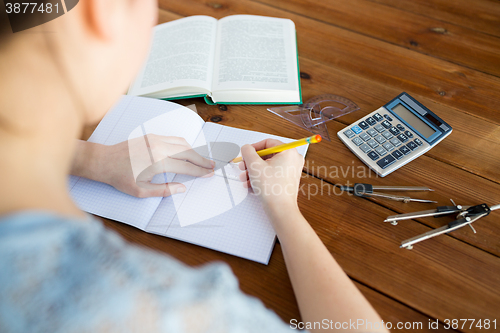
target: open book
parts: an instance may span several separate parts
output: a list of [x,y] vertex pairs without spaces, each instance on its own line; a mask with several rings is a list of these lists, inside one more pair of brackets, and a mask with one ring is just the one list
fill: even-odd
[[128,91],[129,95],[168,99],[174,99],[184,97],[205,97],[206,103],[243,104],[301,104],[301,94],[295,28],[293,21],[286,19],[248,15],[232,15],[219,20],[208,16],[193,16],[165,23],[155,27],[153,40],[147,61]]
[[[141,199],[125,194],[106,184],[79,177],[70,176],[69,183],[70,194],[82,210],[97,215],[131,225],[149,233],[153,233],[267,264],[273,249],[276,235],[256,196],[237,179],[240,172],[235,164],[228,164],[213,176],[208,178],[200,178],[170,173],[157,175],[159,183],[175,181],[186,185],[186,192],[164,198],[160,197]],[[257,142],[266,138],[276,138],[287,143],[293,140],[262,133],[234,128],[204,121],[193,111],[175,103],[147,98],[124,96],[112,110],[108,112],[89,139],[92,142],[109,145],[142,137],[147,134],[184,137],[192,147],[210,147],[209,143],[229,142],[241,146],[245,144]],[[298,150],[304,157],[309,146],[300,146]],[[209,159],[214,151],[209,151]]]

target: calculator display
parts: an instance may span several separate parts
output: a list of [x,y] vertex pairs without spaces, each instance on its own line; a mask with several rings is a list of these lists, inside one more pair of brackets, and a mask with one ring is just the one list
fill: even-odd
[[405,107],[401,104],[398,104],[391,110],[395,113],[402,119],[405,121],[417,131],[421,134],[426,138],[431,137],[436,131],[431,127],[424,122]]

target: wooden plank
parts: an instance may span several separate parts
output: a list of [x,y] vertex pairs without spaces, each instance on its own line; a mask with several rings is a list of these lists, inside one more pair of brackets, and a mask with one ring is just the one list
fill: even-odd
[[[443,320],[447,318],[495,318],[500,301],[500,259],[446,235],[423,243],[411,251],[401,249],[394,243],[430,229],[420,224],[407,224],[396,227],[377,224],[389,211],[366,200],[354,197],[325,195],[328,188],[317,179],[303,178],[302,184],[324,187],[324,194],[308,198],[301,194],[299,201],[301,210],[326,245],[341,265],[352,278],[377,290],[381,290],[387,295],[431,317]],[[462,331],[482,331],[476,328],[471,330],[466,329]],[[495,309],[489,310],[490,305]]]
[[365,78],[430,98],[440,103],[460,109],[467,113],[500,124],[500,114],[496,110],[500,109],[500,97],[496,91],[500,91],[500,78],[482,73],[394,45],[291,13],[247,0],[235,2],[219,1],[215,9],[200,0],[188,0],[178,3],[160,0],[160,8],[182,15],[204,14],[218,18],[233,14],[254,14],[290,18],[295,22],[298,39],[299,53],[302,57],[314,60]]
[[176,14],[176,13],[159,8],[158,13],[158,24],[159,24],[174,20],[184,17],[183,15]]
[[[482,119],[466,114],[455,108],[438,103],[428,98],[408,92],[451,125],[453,129],[453,133],[425,155],[458,167],[485,178],[500,183],[500,175],[497,170],[500,163],[500,126]],[[398,88],[371,81],[301,57],[300,62],[302,72],[307,73],[301,81],[304,101],[318,94],[333,93],[347,97],[356,103],[361,109],[351,114],[338,118],[339,122],[347,125],[375,110],[389,101],[402,91]]]
[[[435,200],[439,204],[404,203],[380,199],[372,199],[398,213],[404,213],[432,209],[439,205],[450,205],[450,198],[461,205],[475,205],[485,203],[491,205],[500,203],[500,186],[480,177],[474,176],[457,168],[433,159],[423,156],[383,179],[377,177],[366,168],[342,143],[336,141],[331,143],[325,143],[322,148],[311,149],[308,156],[314,163],[306,164],[306,171],[335,184],[341,184],[361,182],[388,185],[407,185],[428,186],[436,191],[429,193],[410,193],[411,197]],[[497,236],[500,232],[500,212],[494,212],[490,216],[478,221],[475,225],[478,234],[473,233],[469,228],[463,228],[453,232],[452,236],[478,247],[500,257],[500,243]],[[454,216],[439,218],[431,218],[417,219],[421,222],[433,228],[439,227],[453,220]],[[344,127],[334,123],[329,126],[331,135]],[[332,152],[330,156],[326,156],[325,151]]]
[[467,27],[499,37],[500,35],[500,6],[498,0],[475,0],[472,2],[468,0],[455,0],[451,1],[447,0],[370,0],[372,1],[401,9],[409,12],[416,13],[435,19]]
[[[445,329],[444,325],[440,322],[435,326],[429,326],[431,321],[435,325],[436,319],[426,316],[411,309],[406,306],[387,297],[374,290],[369,288],[364,285],[359,283],[355,283],[356,285],[379,314],[388,327],[392,327],[392,331],[415,332],[449,332],[449,329]],[[401,326],[401,330],[397,328]],[[386,323],[389,322],[390,326]]]
[[457,25],[444,22],[367,0],[337,1],[305,0],[257,0],[262,3],[337,26],[417,51],[426,54],[500,77],[500,38]]

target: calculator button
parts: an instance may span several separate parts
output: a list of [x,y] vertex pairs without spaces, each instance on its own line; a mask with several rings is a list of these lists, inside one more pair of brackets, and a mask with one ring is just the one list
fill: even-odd
[[355,133],[351,130],[349,129],[343,132],[348,138],[353,138],[351,137],[355,136]]
[[390,152],[391,151],[394,149],[394,146],[388,142],[387,142],[382,145],[386,150]]
[[396,125],[396,126],[398,130],[403,131],[405,131],[405,127],[403,125],[399,124]]
[[404,155],[399,150],[395,150],[392,154],[392,156],[393,156],[397,159],[401,159]]
[[351,129],[354,133],[358,134],[362,132],[362,129],[358,126],[356,125],[351,128]]
[[400,134],[396,137],[403,143],[404,143],[408,141],[408,137],[405,136],[407,135],[401,134]]
[[377,122],[383,121],[381,120],[385,119],[378,113],[377,113],[372,116]]
[[359,137],[354,137],[356,138],[352,139],[352,142],[357,146],[361,145],[362,143],[363,145],[363,140]]
[[383,126],[379,124],[375,126],[375,129],[379,132],[381,133],[382,132],[385,130]]
[[368,142],[367,140],[367,144],[372,148],[376,148],[378,145],[378,144],[375,140],[371,139]]
[[380,144],[384,143],[385,141],[386,143],[386,139],[381,135],[377,135],[375,138],[376,141]]
[[395,127],[393,127],[389,129],[390,133],[394,135],[395,136],[401,133],[400,132],[396,127]]
[[402,143],[398,140],[400,139],[394,138],[389,141],[396,147],[400,146],[401,144]]
[[367,132],[370,136],[374,137],[374,136],[378,135],[378,132],[373,129],[369,129]]
[[371,126],[374,126],[376,123],[376,121],[371,117],[368,118],[364,120]]
[[418,145],[421,146],[423,144],[421,140],[417,138],[413,141]]
[[367,155],[373,160],[377,160],[379,157],[379,156],[376,152],[372,151],[370,151]]
[[390,139],[394,136],[388,131],[385,131],[381,134],[388,140]]
[[369,128],[369,124],[368,124],[364,121],[362,121],[358,123],[358,126],[362,128],[363,130],[367,130],[365,129]]
[[392,126],[392,125],[389,121],[385,120],[380,124],[383,124],[381,125],[387,129],[391,128]]
[[403,146],[398,150],[405,155],[409,154],[411,151],[408,147],[404,146]]
[[409,138],[412,138],[413,136],[413,134],[409,131],[408,130],[403,133]]
[[398,138],[392,138],[390,141],[393,145],[397,147],[401,146],[401,140],[400,142]]
[[387,152],[384,148],[380,146],[381,147],[379,147],[375,149],[377,153],[381,156],[385,155]]
[[359,147],[364,153],[368,153],[371,149],[366,143],[364,143],[360,146]]
[[387,155],[387,156],[383,158],[379,161],[378,160],[377,164],[380,168],[384,169],[396,161],[396,159],[391,155]]
[[365,141],[368,141],[371,137],[367,134],[364,132],[360,134],[359,137]]
[[384,116],[388,121],[392,121],[392,119],[389,115],[385,114]]
[[418,145],[412,141],[408,143],[407,146],[409,148],[412,150],[414,150],[418,148]]

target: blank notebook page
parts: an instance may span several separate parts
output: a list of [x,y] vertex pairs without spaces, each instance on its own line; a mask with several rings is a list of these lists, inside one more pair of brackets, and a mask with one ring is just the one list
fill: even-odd
[[[82,209],[95,214],[130,224],[148,232],[165,236],[262,263],[267,264],[273,249],[276,235],[256,196],[243,186],[238,177],[240,171],[235,164],[228,164],[214,176],[207,178],[197,178],[180,174],[169,175],[168,180],[186,184],[187,192],[164,198],[139,199],[126,195],[107,185],[81,178],[74,177],[70,178],[71,194]],[[89,140],[105,144],[112,144],[127,140],[129,134],[138,126],[179,106],[174,103],[138,97],[125,97],[103,120]],[[204,146],[211,142],[231,142],[240,146],[270,138],[275,138],[287,143],[294,140],[267,134],[224,126],[213,123],[204,123],[196,135],[189,129],[189,143],[194,147]],[[305,156],[308,146],[298,147],[298,152]],[[158,134],[179,136],[178,127],[175,134],[153,132]],[[143,128],[155,128],[152,124]]]

